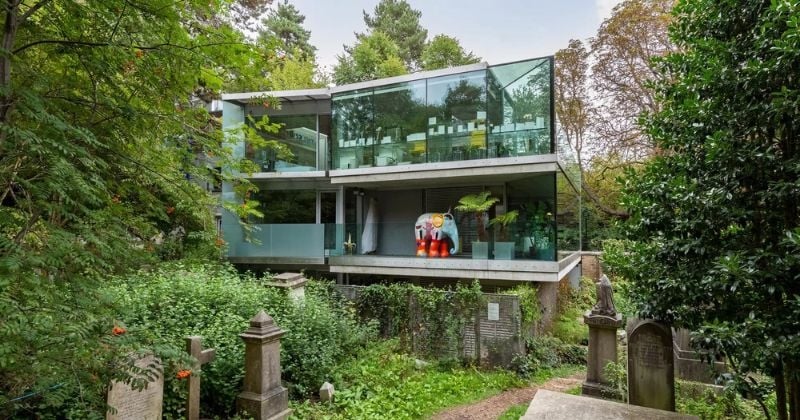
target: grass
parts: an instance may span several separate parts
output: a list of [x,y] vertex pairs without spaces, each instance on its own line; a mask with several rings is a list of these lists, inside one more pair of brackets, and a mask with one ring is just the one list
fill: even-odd
[[515,405],[511,407],[501,414],[498,420],[517,420],[524,415],[527,410],[529,403],[523,403],[521,404]]
[[395,341],[378,342],[341,368],[332,379],[336,391],[333,403],[317,403],[309,401],[292,404],[295,418],[356,419],[401,419],[425,417],[448,407],[467,403],[494,395],[508,389],[527,385],[512,373],[501,370],[482,371],[473,367],[465,367],[434,363],[421,370],[415,368],[414,358],[399,351]]

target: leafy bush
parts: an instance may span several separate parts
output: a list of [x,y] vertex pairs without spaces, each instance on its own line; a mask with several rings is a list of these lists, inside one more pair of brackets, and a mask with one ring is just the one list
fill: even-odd
[[424,418],[444,408],[480,399],[507,389],[524,385],[515,375],[506,371],[482,371],[472,367],[453,367],[450,361],[447,366],[433,361],[431,368],[415,369],[415,359],[403,352],[396,339],[376,343],[337,369],[333,381],[336,391],[333,403],[312,403],[308,401],[293,405],[294,415],[300,418],[355,419],[397,419]]
[[527,355],[518,355],[512,360],[511,368],[522,377],[526,378],[530,378],[542,369],[550,369],[567,365],[586,365],[587,349],[583,346],[565,343],[559,339],[551,336],[537,336],[526,340]]
[[[231,415],[234,407],[235,396],[240,392],[244,371],[244,344],[238,335],[247,328],[249,319],[263,308],[286,333],[281,340],[281,365],[284,379],[293,396],[307,395],[330,378],[338,360],[370,340],[374,335],[374,327],[359,325],[346,303],[333,293],[330,285],[312,281],[307,284],[305,301],[301,304],[294,304],[280,290],[262,285],[265,280],[248,275],[240,276],[228,265],[177,262],[162,265],[151,271],[144,271],[115,279],[111,288],[118,298],[123,309],[120,318],[129,329],[129,334],[147,343],[162,345],[174,351],[185,351],[184,336],[202,335],[204,347],[216,349],[216,359],[202,369],[202,407],[204,415]],[[181,418],[185,399],[185,382],[177,380],[173,371],[165,374],[164,416],[168,418]],[[169,361],[166,365],[181,369],[180,361]]]
[[578,289],[573,289],[568,283],[562,283],[559,288],[558,297],[558,312],[554,322],[552,335],[566,343],[588,345],[588,328],[583,324],[582,320],[584,313],[592,308],[596,301],[596,292],[594,283],[588,278],[582,277]]

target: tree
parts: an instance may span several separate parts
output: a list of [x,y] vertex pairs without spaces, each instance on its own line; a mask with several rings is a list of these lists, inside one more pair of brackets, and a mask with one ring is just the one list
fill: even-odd
[[303,27],[305,16],[300,13],[294,6],[285,1],[284,3],[279,3],[276,9],[271,10],[267,16],[263,21],[264,29],[259,35],[262,41],[274,41],[277,45],[278,52],[283,56],[291,58],[304,60],[313,62],[316,54],[316,48],[309,43],[311,32]]
[[398,53],[398,48],[389,37],[381,32],[375,32],[369,35],[361,37],[349,54],[337,56],[338,63],[334,69],[333,79],[335,83],[340,84],[353,83],[406,74],[406,69]]
[[406,0],[382,0],[375,6],[373,16],[363,10],[363,19],[369,30],[368,34],[357,35],[359,39],[378,32],[385,34],[398,48],[397,53],[408,72],[421,68],[421,58],[427,37],[427,30],[422,27],[419,21],[421,12],[412,8]]
[[471,52],[466,52],[457,39],[443,34],[439,34],[426,44],[421,57],[421,68],[424,70],[432,70],[463,65],[476,63],[480,62],[481,58],[476,56]]
[[625,161],[640,161],[652,155],[654,150],[648,138],[641,133],[638,123],[639,116],[644,112],[656,112],[659,105],[649,84],[660,76],[653,66],[652,58],[662,56],[675,50],[666,30],[671,20],[670,12],[675,0],[626,0],[615,7],[611,17],[603,22],[591,44],[593,59],[591,78],[592,88],[597,94],[596,101],[603,105],[595,110],[598,114],[593,129],[597,134],[594,141],[598,150],[611,151]]
[[[192,95],[215,96],[214,91],[244,73],[236,71],[255,61],[253,48],[229,23],[230,7],[248,2],[191,0],[177,3],[167,0],[80,2],[52,0],[24,1],[4,0],[0,20],[4,21],[0,59],[0,320],[0,415],[13,417],[15,408],[49,407],[55,411],[43,417],[64,417],[68,407],[77,418],[83,409],[104,411],[103,389],[112,373],[116,356],[137,349],[134,342],[110,334],[115,324],[115,305],[102,290],[107,276],[179,254],[182,247],[215,250],[215,234],[209,210],[214,200],[190,179],[211,179],[211,174],[199,155],[210,153],[236,170],[248,172],[247,162],[232,159],[222,143],[217,120],[190,102]],[[70,401],[79,391],[81,398]]]
[[735,375],[733,383],[757,396],[762,403],[766,391],[757,372],[773,378],[779,419],[800,419],[800,331],[796,325],[800,315],[800,195],[800,82],[800,25],[796,24],[800,11],[796,2],[764,1],[725,2],[698,0],[681,2],[674,11],[677,20],[670,32],[678,51],[659,61],[654,110],[645,117],[643,128],[660,153],[641,170],[628,176],[622,201],[632,214],[626,229],[637,243],[631,250],[627,275],[634,282],[631,294],[642,316],[656,318],[696,332],[693,341],[696,346],[725,355]]

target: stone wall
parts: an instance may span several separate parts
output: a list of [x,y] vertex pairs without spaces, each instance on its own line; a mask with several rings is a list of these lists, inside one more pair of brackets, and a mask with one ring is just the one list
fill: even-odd
[[[521,310],[518,296],[490,293],[482,293],[486,303],[479,308],[478,313],[479,324],[477,329],[474,321],[468,322],[463,331],[463,335],[460,339],[464,355],[450,354],[444,354],[440,356],[460,356],[473,357],[479,349],[482,362],[495,366],[505,366],[509,364],[514,355],[525,351],[525,346],[521,324]],[[418,310],[412,316],[414,326],[411,336],[406,338],[413,352],[421,353],[423,349],[418,348],[419,335],[435,329],[421,321],[421,315]],[[365,286],[341,285],[335,285],[336,288],[347,300],[355,301]],[[417,307],[413,302],[409,302],[413,309]]]

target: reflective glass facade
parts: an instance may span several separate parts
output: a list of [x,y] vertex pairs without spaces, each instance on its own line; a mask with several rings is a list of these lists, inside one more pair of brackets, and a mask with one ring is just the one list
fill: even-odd
[[305,115],[269,116],[269,122],[282,125],[277,133],[259,131],[259,135],[268,140],[275,140],[285,145],[291,153],[291,157],[279,159],[274,151],[269,149],[256,149],[247,143],[245,151],[245,156],[257,163],[263,172],[298,172],[318,170],[319,165],[318,148],[321,139],[327,143],[327,135],[319,131],[317,114]]
[[490,67],[486,69],[340,93],[332,95],[332,156],[330,169],[346,169],[403,164],[425,163],[553,153],[552,120],[552,58],[543,58]]

